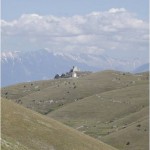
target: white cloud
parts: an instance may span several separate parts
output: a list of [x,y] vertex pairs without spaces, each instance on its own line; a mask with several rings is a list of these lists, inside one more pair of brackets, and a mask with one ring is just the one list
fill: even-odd
[[115,13],[126,12],[126,9],[122,8],[117,9],[119,8],[112,8],[107,12],[111,13]]
[[1,22],[2,30],[2,50],[9,49],[21,50],[28,49],[40,49],[46,47],[53,50],[57,51],[85,53],[99,53],[99,54],[112,50],[117,53],[124,50],[128,53],[139,50],[144,52],[148,50],[148,23],[138,18],[133,14],[129,12],[123,8],[113,8],[109,10],[102,12],[93,12],[89,14],[81,16],[82,15],[78,15],[70,17],[59,17],[50,15],[48,16],[41,16],[37,14],[25,14],[21,16],[18,20],[10,21],[10,22],[2,20]]

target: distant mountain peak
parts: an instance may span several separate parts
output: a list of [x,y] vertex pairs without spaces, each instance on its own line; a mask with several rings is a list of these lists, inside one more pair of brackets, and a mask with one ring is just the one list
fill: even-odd
[[[131,72],[136,68],[142,65],[143,64],[141,60],[137,58],[133,60],[122,60],[117,58],[113,58],[109,56],[101,54],[101,55],[91,55],[83,53],[76,53],[74,54],[70,53],[56,52],[52,50],[45,48],[46,49],[42,49],[34,51],[28,51],[24,52],[18,51],[5,51],[1,52],[2,72],[2,87],[3,85],[7,85],[14,84],[20,82],[24,82],[28,81],[45,79],[53,78],[56,74],[60,74],[67,71],[73,66],[77,66],[83,70],[87,71],[91,71],[112,70]],[[19,73],[19,78],[18,76]]]

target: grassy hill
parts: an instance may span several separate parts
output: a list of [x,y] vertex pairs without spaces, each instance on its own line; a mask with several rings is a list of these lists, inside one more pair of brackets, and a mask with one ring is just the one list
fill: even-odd
[[18,103],[26,107],[46,115],[55,119],[65,124],[93,137],[112,145],[117,148],[121,150],[138,150],[136,149],[144,150],[148,150],[148,132],[149,134],[148,125],[149,96],[148,92],[149,74],[148,72],[135,74],[126,73],[115,71],[110,71],[110,70],[91,74],[80,78],[74,78],[53,80],[30,82],[2,88],[2,97],[9,99]]
[[43,114],[47,114],[52,111],[56,109],[58,109],[66,104],[74,102],[82,99],[86,97],[91,96],[95,94],[122,88],[135,85],[136,84],[140,84],[144,82],[147,82],[146,77],[148,76],[144,75],[134,75],[129,73],[125,73],[114,71],[102,71],[104,72],[90,74],[84,77],[78,78],[64,79],[52,80],[44,81],[19,84],[18,85],[2,88],[2,97],[9,99],[11,99],[18,103],[19,103],[29,108],[39,112]]
[[135,122],[129,125],[124,129],[104,137],[101,140],[114,146],[121,150],[121,149],[126,150],[144,150],[148,150],[149,148],[149,131],[148,133],[149,125],[149,118],[150,117],[146,116]]
[[103,143],[88,136],[81,133],[62,124],[54,120],[41,115],[28,109],[24,108],[21,106],[10,101],[3,99],[2,102],[2,140],[1,142],[2,146],[2,150],[92,150],[114,150],[116,149]]
[[[84,133],[99,139],[104,141],[120,149],[124,150],[128,141],[133,142],[129,147],[128,144],[126,149],[130,150],[132,144],[132,150],[140,149],[141,150],[148,150],[148,109],[149,102],[148,91],[148,84],[140,84],[142,85],[137,85],[107,92],[88,97],[77,102],[72,103],[65,106],[48,114],[48,116],[52,117]],[[141,125],[143,127],[137,128],[137,125],[141,123],[144,117],[145,119],[145,127]],[[124,133],[126,136],[121,135],[118,133]],[[147,140],[135,140],[142,138]],[[124,138],[129,136],[131,138]],[[132,131],[130,126],[132,126]],[[139,130],[137,130],[140,129],[140,133]]]

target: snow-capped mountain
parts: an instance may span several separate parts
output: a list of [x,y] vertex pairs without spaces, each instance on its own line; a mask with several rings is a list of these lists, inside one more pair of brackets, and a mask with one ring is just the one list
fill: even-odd
[[2,52],[1,55],[1,69],[2,81],[0,85],[5,86],[21,82],[25,82],[29,81],[47,79],[53,78],[56,74],[61,74],[65,72],[69,71],[72,66],[77,66],[82,70],[94,71],[98,71],[108,69],[118,70],[125,71],[131,71],[138,67],[142,65],[141,60],[137,59],[130,61],[116,59],[106,56],[102,55],[98,55],[76,54],[66,54],[53,52],[45,49],[41,50],[26,52],[12,51]]

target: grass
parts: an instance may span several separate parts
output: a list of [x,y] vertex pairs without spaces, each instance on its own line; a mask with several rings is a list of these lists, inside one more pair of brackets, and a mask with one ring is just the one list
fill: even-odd
[[[111,134],[100,139],[111,145],[118,148],[119,149],[127,150],[130,149],[134,150],[135,149],[144,150],[148,150],[149,148],[149,131],[148,133],[149,125],[149,120],[148,116],[144,116],[146,117],[142,118],[139,120],[126,127],[126,128],[117,132]],[[130,144],[127,144],[128,143]]]
[[12,102],[7,100],[2,99],[2,150],[12,150],[10,149],[17,150],[92,150],[114,150],[116,149],[110,146],[81,133],[62,124],[54,120],[32,111]]
[[[126,138],[122,136],[117,136],[119,132],[126,130],[124,133],[127,137],[130,136],[130,140],[134,146],[132,149],[148,150],[148,134],[149,133],[148,128],[148,118],[146,118],[145,126],[147,124],[146,131],[142,130],[137,135],[138,131],[130,130],[129,126],[132,126],[132,124],[136,124],[142,120],[146,116],[148,116],[149,97],[148,96],[148,84],[139,84],[139,85],[128,87],[121,89],[106,92],[85,98],[81,100],[67,105],[61,108],[50,113],[48,116],[52,117],[82,132],[101,140],[104,136],[104,141],[111,145],[120,149],[124,150],[124,143]],[[126,147],[126,149],[130,149],[131,145]],[[112,135],[116,135],[112,138],[108,137]],[[147,140],[136,140],[142,138]],[[134,130],[137,127],[133,126]],[[114,140],[113,139],[117,139],[119,141]],[[120,142],[120,145],[116,144]]]
[[[95,94],[122,88],[129,86],[132,86],[136,84],[142,84],[147,82],[148,81],[142,79],[145,75],[142,76],[125,73],[114,71],[105,71],[98,73],[94,73],[81,78],[73,79],[75,78],[69,79],[62,79],[54,80],[40,81],[29,83],[18,84],[18,85],[2,88],[2,97],[9,99],[11,99],[27,107],[43,114],[48,114],[52,108],[52,110],[58,109],[67,104],[70,103],[74,102]],[[53,101],[53,103],[50,102]]]
[[[35,82],[18,84],[13,86],[2,88],[2,97],[9,99],[35,111],[53,118],[65,124],[93,137],[103,141],[114,146],[121,150],[136,150],[138,149],[143,150],[147,150],[148,144],[147,140],[149,131],[147,127],[148,123],[148,117],[149,101],[148,92],[149,74],[148,72],[137,74],[133,74],[114,71],[109,70],[91,74],[80,78],[60,79],[56,80],[38,81]],[[145,129],[139,131],[139,128],[137,131],[136,124],[141,121],[143,128],[145,125]],[[130,141],[126,141],[125,137],[127,140],[130,135]],[[145,140],[139,141],[140,137]],[[142,118],[145,118],[145,119],[144,124]]]

